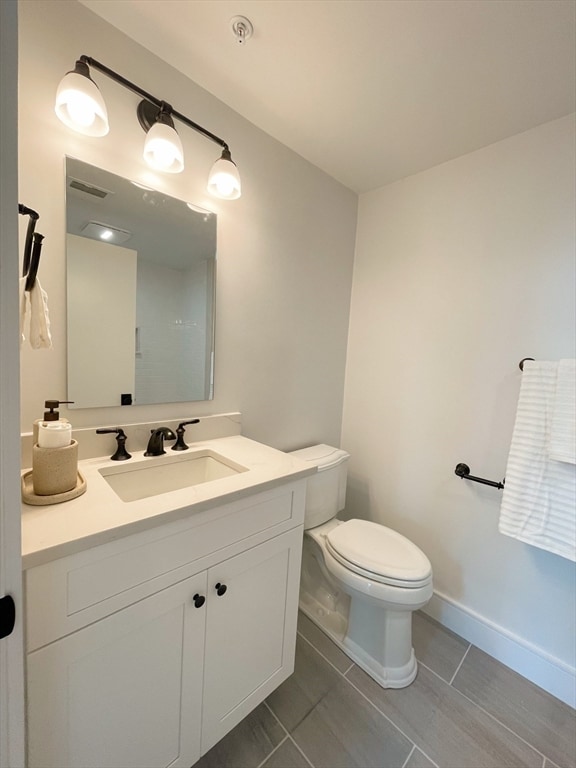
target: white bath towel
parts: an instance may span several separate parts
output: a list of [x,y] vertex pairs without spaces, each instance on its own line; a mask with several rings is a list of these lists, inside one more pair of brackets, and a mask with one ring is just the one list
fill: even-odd
[[549,459],[576,464],[576,359],[562,359],[559,364],[553,412],[549,450]]
[[576,465],[549,459],[549,447],[559,364],[555,362],[539,362],[525,361],[516,417],[509,455],[500,514],[499,529],[502,533],[576,562]]
[[50,330],[50,323],[48,309],[48,298],[47,294],[42,288],[37,277],[30,291],[30,305],[31,309],[30,322],[30,344],[35,349],[52,347],[52,342]]
[[33,349],[51,348],[52,344],[48,306],[48,295],[42,288],[37,277],[32,288],[29,292],[25,291],[26,276],[19,279],[19,294],[20,344],[26,339],[26,326],[29,315],[29,324],[28,339]]
[[24,335],[26,315],[28,307],[28,295],[25,290],[26,277],[21,277],[19,280],[19,318],[20,340],[20,346],[25,339],[25,335]]

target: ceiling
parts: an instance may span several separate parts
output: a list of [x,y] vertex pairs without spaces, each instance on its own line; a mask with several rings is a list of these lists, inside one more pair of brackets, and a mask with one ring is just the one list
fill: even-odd
[[[365,192],[575,111],[576,0],[115,0],[80,0],[86,6],[196,82],[260,128],[356,192]],[[236,43],[229,21],[234,15],[248,16],[254,27],[254,35],[242,46]]]

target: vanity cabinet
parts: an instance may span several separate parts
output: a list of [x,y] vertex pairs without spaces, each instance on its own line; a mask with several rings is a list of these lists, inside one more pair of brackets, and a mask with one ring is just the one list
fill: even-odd
[[32,568],[26,574],[28,641],[28,767],[158,768],[182,766],[189,768],[293,671],[300,567],[305,482],[299,481],[267,492]]
[[205,610],[194,608],[192,597],[196,589],[205,592],[206,577],[203,573],[163,591],[28,655],[28,690],[29,766],[103,768],[107,766],[191,766],[200,754],[200,730]]

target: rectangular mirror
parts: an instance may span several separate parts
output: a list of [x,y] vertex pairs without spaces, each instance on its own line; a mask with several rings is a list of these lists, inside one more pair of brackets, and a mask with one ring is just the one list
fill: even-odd
[[215,214],[72,158],[66,159],[67,353],[68,400],[74,401],[73,408],[83,408],[195,401],[213,399],[213,389],[216,233],[217,218]]

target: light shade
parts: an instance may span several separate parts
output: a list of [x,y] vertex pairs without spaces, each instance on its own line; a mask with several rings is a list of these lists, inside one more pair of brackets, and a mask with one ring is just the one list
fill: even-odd
[[61,81],[57,90],[55,109],[56,114],[63,123],[74,130],[87,136],[100,137],[106,135],[109,131],[107,111],[103,98],[95,82],[90,78],[87,65],[77,61],[75,70],[67,73]]
[[144,148],[143,156],[148,165],[155,170],[172,173],[177,173],[182,171],[184,167],[183,150],[180,138],[174,127],[171,119],[161,112],[157,122],[153,124],[147,133]]
[[208,181],[208,191],[213,195],[220,198],[229,200],[241,197],[241,183],[239,173],[237,167],[231,158],[230,150],[224,149],[221,156],[212,167]]

